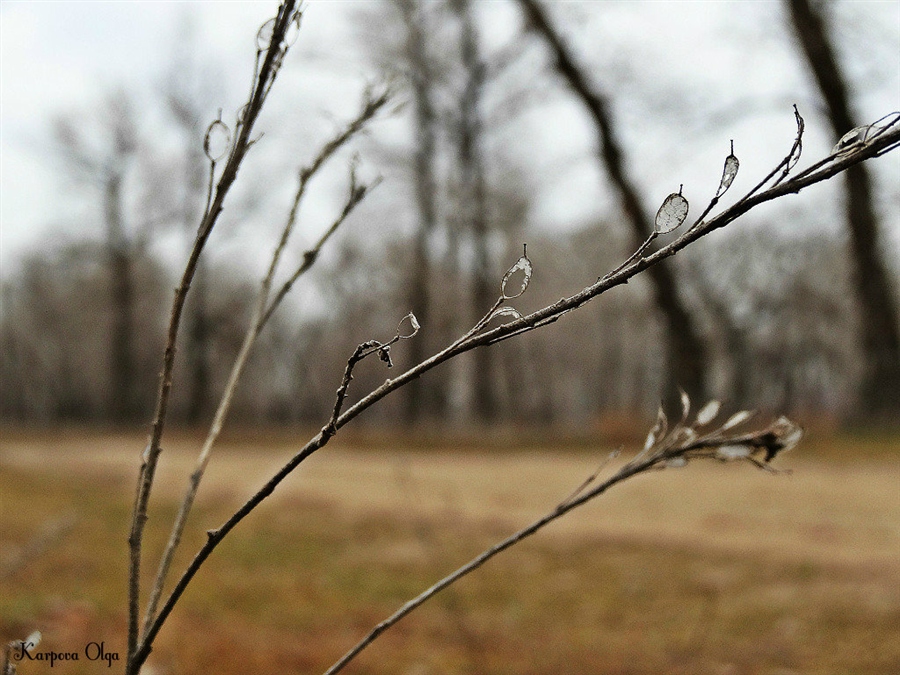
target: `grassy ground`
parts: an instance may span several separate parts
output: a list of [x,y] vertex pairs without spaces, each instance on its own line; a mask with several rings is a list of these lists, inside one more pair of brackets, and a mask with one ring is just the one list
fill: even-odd
[[[774,476],[744,466],[698,465],[639,478],[625,484],[495,560],[391,629],[344,672],[413,675],[440,673],[533,675],[553,673],[779,675],[900,674],[900,456],[895,438],[812,438],[780,463],[793,474]],[[246,520],[214,554],[163,631],[149,663],[155,673],[319,673],[400,604],[501,537],[553,506],[595,468],[606,449],[534,447],[522,451],[434,446],[425,452],[357,441],[351,446],[334,444],[310,460],[275,493],[272,502]],[[85,645],[103,641],[106,652],[123,655],[126,541],[136,459],[144,438],[103,434],[4,433],[0,453],[0,574],[20,551],[36,553],[26,564],[0,580],[0,637],[5,641],[41,629],[45,637],[38,651],[80,651],[79,662],[20,663],[20,674],[110,672],[105,661],[85,661]],[[189,552],[296,447],[284,436],[240,437],[218,449],[201,492],[185,547]],[[191,437],[169,441],[148,529],[150,554],[158,552],[196,450]]]

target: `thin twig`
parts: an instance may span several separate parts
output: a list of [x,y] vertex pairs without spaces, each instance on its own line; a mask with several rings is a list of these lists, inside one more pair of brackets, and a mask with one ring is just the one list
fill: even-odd
[[324,146],[312,163],[299,172],[299,184],[279,240],[273,252],[268,270],[262,281],[251,320],[238,354],[234,362],[210,428],[191,475],[168,541],[160,561],[156,577],[149,595],[142,633],[145,635],[154,617],[174,555],[180,543],[185,525],[213,449],[227,417],[238,383],[257,339],[270,318],[298,278],[312,267],[320,251],[339,227],[379,181],[369,185],[357,185],[355,171],[351,171],[351,183],[348,198],[339,216],[310,250],[304,254],[302,264],[269,303],[271,287],[281,259],[295,225],[300,203],[310,180],[333,154],[349,141],[388,102],[387,91],[375,98],[368,98],[360,114],[338,135]]
[[147,508],[161,449],[161,441],[167,414],[174,366],[177,338],[184,306],[201,254],[224,206],[224,201],[237,176],[238,170],[250,145],[250,134],[261,109],[267,87],[276,76],[281,59],[284,37],[290,24],[298,19],[295,10],[298,0],[284,0],[275,19],[270,45],[258,74],[242,119],[240,131],[224,168],[211,203],[201,221],[196,238],[174,298],[171,312],[156,407],[149,440],[140,467],[129,539],[128,632],[126,675],[135,675],[136,671],[133,657],[137,649],[140,606],[140,576],[143,535],[147,517]]
[[[612,487],[638,474],[666,466],[675,458],[694,459],[700,458],[718,459],[714,448],[742,443],[754,447],[766,447],[770,444],[783,441],[786,447],[789,443],[794,444],[800,439],[794,432],[799,428],[788,424],[778,428],[776,423],[762,430],[729,439],[723,435],[715,444],[707,442],[701,446],[689,441],[679,443],[678,431],[684,431],[685,427],[675,429],[672,436],[659,439],[655,452],[648,453],[641,459],[635,459],[625,464],[611,477],[587,490],[609,459],[605,461],[597,471],[587,478],[575,492],[561,501],[545,515],[492,546],[406,603],[393,614],[375,627],[332,666],[323,675],[335,675],[385,631],[438,593],[478,568],[496,555],[522,541],[574,509],[596,498]],[[742,459],[762,468],[770,467],[749,454]]]

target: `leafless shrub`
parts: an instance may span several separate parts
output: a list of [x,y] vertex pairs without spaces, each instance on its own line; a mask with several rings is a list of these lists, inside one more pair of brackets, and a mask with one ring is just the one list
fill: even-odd
[[[311,176],[389,102],[390,92],[368,91],[360,114],[339,134],[326,144],[308,167],[300,171],[298,188],[260,288],[250,325],[206,439],[199,454],[154,581],[140,627],[140,587],[144,532],[155,472],[160,456],[182,309],[199,260],[243,159],[253,144],[252,129],[287,52],[301,16],[296,0],[285,0],[276,17],[259,29],[255,75],[249,99],[239,114],[232,134],[221,117],[210,125],[205,146],[210,166],[208,200],[192,251],[173,302],[155,415],[140,469],[130,539],[129,614],[127,673],[137,674],[150,653],[156,637],[196,573],[223,539],[305,460],[328,443],[340,429],[376,403],[437,366],[467,352],[515,337],[551,324],[609,290],[623,284],[718,228],[724,227],[757,206],[827,180],[854,165],[897,148],[900,143],[900,127],[895,120],[881,125],[792,177],[802,149],[804,121],[795,107],[797,135],[788,153],[763,179],[731,206],[712,216],[721,196],[731,187],[740,167],[732,145],[712,200],[693,223],[686,227],[689,204],[681,188],[666,198],[658,211],[653,231],[626,261],[581,290],[526,315],[512,305],[529,287],[534,267],[525,250],[501,279],[496,301],[472,327],[444,349],[385,382],[345,408],[356,365],[374,354],[389,368],[393,366],[391,350],[407,340],[415,340],[421,325],[412,312],[404,315],[390,339],[362,341],[348,358],[328,420],[315,435],[219,527],[207,531],[207,539],[164,599],[163,593],[171,562],[248,355],[262,329],[296,280],[314,264],[322,247],[374,185],[360,182],[352,165],[346,202],[331,226],[279,288],[274,284],[275,274],[294,227],[298,208]],[[751,413],[741,411],[714,426],[720,407],[718,400],[708,403],[691,419],[688,395],[683,395],[681,418],[672,424],[662,410],[641,451],[605,480],[598,480],[603,466],[540,519],[497,544],[410,601],[374,629],[327,672],[336,673],[385,630],[434,595],[496,555],[617,484],[644,472],[686,465],[697,459],[747,462],[764,469],[781,452],[794,446],[803,434],[799,426],[783,417],[759,429],[740,432]],[[650,249],[657,238],[670,236],[672,241],[657,249]]]

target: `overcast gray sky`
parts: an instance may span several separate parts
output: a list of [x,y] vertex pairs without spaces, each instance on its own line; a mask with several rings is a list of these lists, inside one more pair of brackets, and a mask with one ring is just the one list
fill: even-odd
[[[715,186],[729,139],[734,138],[744,177],[755,179],[779,159],[792,137],[791,102],[801,104],[809,123],[806,162],[830,148],[831,140],[815,116],[816,95],[792,48],[779,1],[603,1],[559,2],[552,8],[586,65],[597,65],[602,82],[616,99],[616,110],[638,179],[661,198],[679,183]],[[108,89],[122,84],[149,92],[170,63],[184,22],[192,24],[199,57],[220,69],[226,94],[241,96],[250,81],[256,27],[273,14],[277,3],[271,0],[218,2],[52,2],[1,0],[0,5],[0,151],[0,266],[6,267],[42,237],[74,226],[65,216],[72,195],[66,196],[47,153],[50,119],[68,111],[88,110]],[[361,7],[380,0],[312,0],[304,18],[300,43],[290,59],[289,81],[275,84],[290,90],[276,107],[289,108],[302,96],[306,107],[323,118],[323,129],[354,107],[363,81],[375,74],[355,36],[365,31],[346,19]],[[594,137],[577,103],[566,101],[560,86],[560,103],[525,116],[507,139],[510,157],[545,170],[566,167],[542,189],[537,217],[562,222],[583,219],[607,206],[590,153]],[[900,0],[842,0],[832,8],[843,60],[857,87],[858,107],[867,122],[900,108]],[[518,11],[507,0],[480,0],[485,43],[498,49],[518,35]],[[900,199],[900,162],[895,156],[878,160],[881,184],[893,185],[892,200]],[[888,227],[895,242],[900,235],[900,208],[894,207]],[[519,143],[526,127],[534,145]]]

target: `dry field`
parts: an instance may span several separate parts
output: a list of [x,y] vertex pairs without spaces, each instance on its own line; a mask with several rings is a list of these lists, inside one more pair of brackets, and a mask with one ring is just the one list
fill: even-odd
[[[344,672],[417,675],[453,673],[534,675],[555,673],[777,675],[900,674],[900,453],[893,439],[812,438],[779,462],[792,473],[772,476],[746,465],[696,464],[635,479],[616,488],[493,561],[391,629]],[[341,445],[337,439],[279,487],[270,503],[243,523],[210,559],[161,635],[150,661],[152,673],[319,673],[400,604],[495,541],[550,509],[595,469],[606,448],[465,448],[393,449],[386,443]],[[19,674],[110,672],[105,661],[85,660],[85,645],[103,642],[107,654],[123,654],[126,540],[136,461],[144,438],[105,434],[6,432],[0,443],[0,637],[5,641],[41,629],[45,637],[39,649],[82,653],[79,662],[20,663]],[[295,449],[285,437],[226,442],[217,450],[200,494],[185,549],[190,550]],[[185,436],[167,443],[149,528],[151,551],[158,551],[196,451],[196,439]]]

